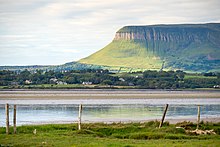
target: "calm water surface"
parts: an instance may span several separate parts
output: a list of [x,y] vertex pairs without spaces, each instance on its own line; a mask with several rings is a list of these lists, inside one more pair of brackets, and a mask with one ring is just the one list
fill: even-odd
[[17,103],[17,124],[20,125],[28,124],[55,123],[69,123],[77,121],[78,113],[78,108],[79,104],[83,104],[83,108],[82,121],[87,122],[105,122],[136,121],[140,121],[160,119],[163,113],[164,105],[170,103],[167,114],[166,119],[185,119],[196,118],[197,114],[197,105],[201,105],[201,118],[220,118],[220,99],[216,98],[210,98],[208,99],[93,99],[61,100],[15,100],[0,100],[0,126],[5,126],[5,104],[7,103],[11,104],[10,115],[10,121],[12,125],[13,112],[12,105]]

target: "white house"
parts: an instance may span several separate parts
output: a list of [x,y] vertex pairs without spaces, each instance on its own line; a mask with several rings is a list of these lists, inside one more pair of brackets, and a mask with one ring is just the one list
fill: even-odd
[[25,80],[25,84],[31,84],[32,82],[33,81],[27,80]]
[[56,83],[59,85],[67,85],[67,83],[62,81],[57,81]]
[[92,85],[92,82],[82,82],[83,85]]

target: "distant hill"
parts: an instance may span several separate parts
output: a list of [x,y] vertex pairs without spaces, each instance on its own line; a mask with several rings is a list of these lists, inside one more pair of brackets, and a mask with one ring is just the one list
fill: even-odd
[[76,70],[93,69],[100,69],[103,67],[98,65],[97,65],[81,64],[83,63],[73,62],[68,62],[70,63],[66,63],[62,65],[56,65],[52,66],[54,65],[43,66],[39,65],[23,66],[0,66],[0,70],[6,70],[17,71],[21,71],[26,69],[30,71],[40,70],[47,71],[51,70],[58,71]]
[[102,49],[86,58],[79,60],[79,63],[86,64],[91,64],[96,65],[117,67],[138,68],[153,70],[161,70],[159,69],[171,70],[180,69],[180,70],[197,72],[220,71],[220,23],[209,23],[207,24],[190,24],[160,25],[138,26],[126,26],[122,28],[116,32],[115,37],[112,42]]

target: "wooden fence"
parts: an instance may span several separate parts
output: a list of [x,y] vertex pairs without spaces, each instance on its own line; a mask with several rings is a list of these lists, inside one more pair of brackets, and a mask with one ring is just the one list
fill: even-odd
[[[9,126],[10,128],[9,123],[10,125],[9,120],[9,104],[5,104],[6,116],[6,134],[7,134],[11,133],[9,131]],[[13,105],[13,131],[15,135],[17,131],[16,128],[16,105]],[[83,107],[81,103],[79,106],[78,126],[78,130],[81,130],[81,123],[82,115]],[[166,104],[164,108],[164,110],[162,118],[159,125],[159,128],[161,128],[165,119],[166,113],[168,109],[169,105],[170,104]],[[200,117],[200,105],[198,105],[197,121],[197,129],[199,129]]]

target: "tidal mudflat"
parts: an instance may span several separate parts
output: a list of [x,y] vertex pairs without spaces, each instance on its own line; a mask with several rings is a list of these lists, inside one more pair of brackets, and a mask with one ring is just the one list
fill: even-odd
[[220,98],[220,90],[214,91],[216,90],[208,90],[200,91],[202,90],[192,91],[193,90],[186,91],[182,91],[160,90],[111,90],[95,89],[87,90],[79,89],[77,90],[1,90],[0,93],[0,99],[17,99],[15,98],[22,99],[37,99],[35,98],[44,99],[94,99],[92,98],[101,99],[105,98],[104,99],[108,98],[113,99],[124,98],[129,99],[144,98],[142,99],[151,98],[155,98],[153,99],[160,98]]

